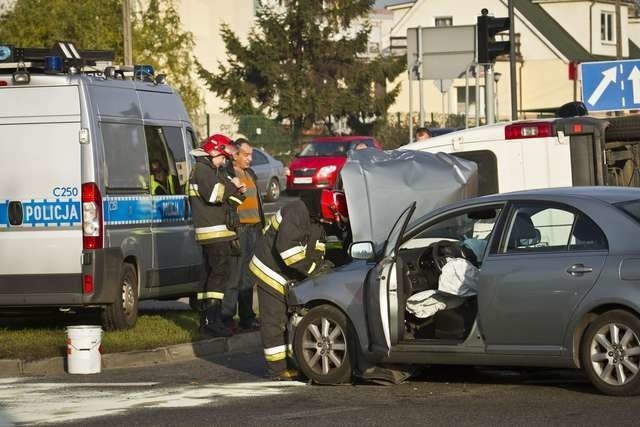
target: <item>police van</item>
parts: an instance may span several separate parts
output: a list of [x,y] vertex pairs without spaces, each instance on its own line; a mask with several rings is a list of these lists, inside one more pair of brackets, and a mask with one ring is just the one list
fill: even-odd
[[201,249],[195,242],[185,191],[190,171],[189,150],[196,146],[195,132],[179,95],[146,65],[130,70],[99,66],[113,59],[113,53],[97,51],[79,51],[70,43],[57,43],[53,49],[31,49],[0,45],[0,220],[0,307],[103,307],[103,322],[108,329],[124,329],[135,324],[139,299],[180,297],[197,293],[202,261]]
[[620,117],[598,118],[583,116],[534,120],[525,120],[487,125],[451,133],[406,145],[399,148],[436,152],[445,152],[476,162],[478,166],[480,195],[538,188],[595,185],[640,186],[640,114]]

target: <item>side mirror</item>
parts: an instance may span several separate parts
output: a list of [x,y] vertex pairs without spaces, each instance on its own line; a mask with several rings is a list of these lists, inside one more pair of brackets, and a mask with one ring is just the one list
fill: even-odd
[[349,253],[352,258],[357,259],[367,260],[372,259],[375,255],[373,243],[369,241],[362,242],[356,242],[351,244],[349,248]]

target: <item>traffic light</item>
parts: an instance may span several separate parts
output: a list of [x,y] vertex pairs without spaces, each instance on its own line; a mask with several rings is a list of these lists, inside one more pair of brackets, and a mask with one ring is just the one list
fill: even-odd
[[510,41],[495,41],[495,34],[509,30],[510,26],[510,19],[507,17],[503,18],[489,17],[487,9],[482,9],[482,16],[477,16],[477,25],[476,29],[477,33],[477,63],[491,63],[495,62],[496,57],[510,52]]

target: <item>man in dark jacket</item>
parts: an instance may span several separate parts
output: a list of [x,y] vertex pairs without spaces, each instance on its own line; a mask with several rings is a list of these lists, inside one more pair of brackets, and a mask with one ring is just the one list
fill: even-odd
[[303,193],[302,200],[297,200],[283,207],[271,218],[257,242],[255,252],[249,267],[258,280],[258,294],[261,322],[261,335],[269,374],[273,379],[282,380],[296,379],[297,373],[293,368],[291,356],[293,351],[288,340],[287,326],[288,318],[286,300],[287,288],[294,282],[326,270],[328,262],[324,261],[325,245],[324,230],[319,222],[320,214],[320,197],[318,191]]
[[204,264],[204,272],[203,291],[198,293],[197,297],[200,314],[200,332],[213,336],[227,337],[232,335],[230,330],[222,322],[221,306],[225,291],[226,283],[230,274],[230,261],[233,250],[232,244],[237,238],[235,230],[234,218],[236,206],[242,203],[241,184],[239,180],[228,176],[225,165],[227,158],[231,156],[225,150],[225,145],[231,144],[231,140],[224,135],[216,134],[206,139],[201,148],[190,151],[196,160],[189,186],[189,197],[195,229],[195,240],[203,246]]

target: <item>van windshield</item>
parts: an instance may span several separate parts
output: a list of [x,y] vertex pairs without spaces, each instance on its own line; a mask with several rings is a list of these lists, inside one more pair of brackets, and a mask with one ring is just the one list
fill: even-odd
[[312,157],[335,156],[342,156],[346,157],[349,150],[359,142],[367,142],[366,140],[358,141],[314,141],[312,140],[303,148],[298,157]]

